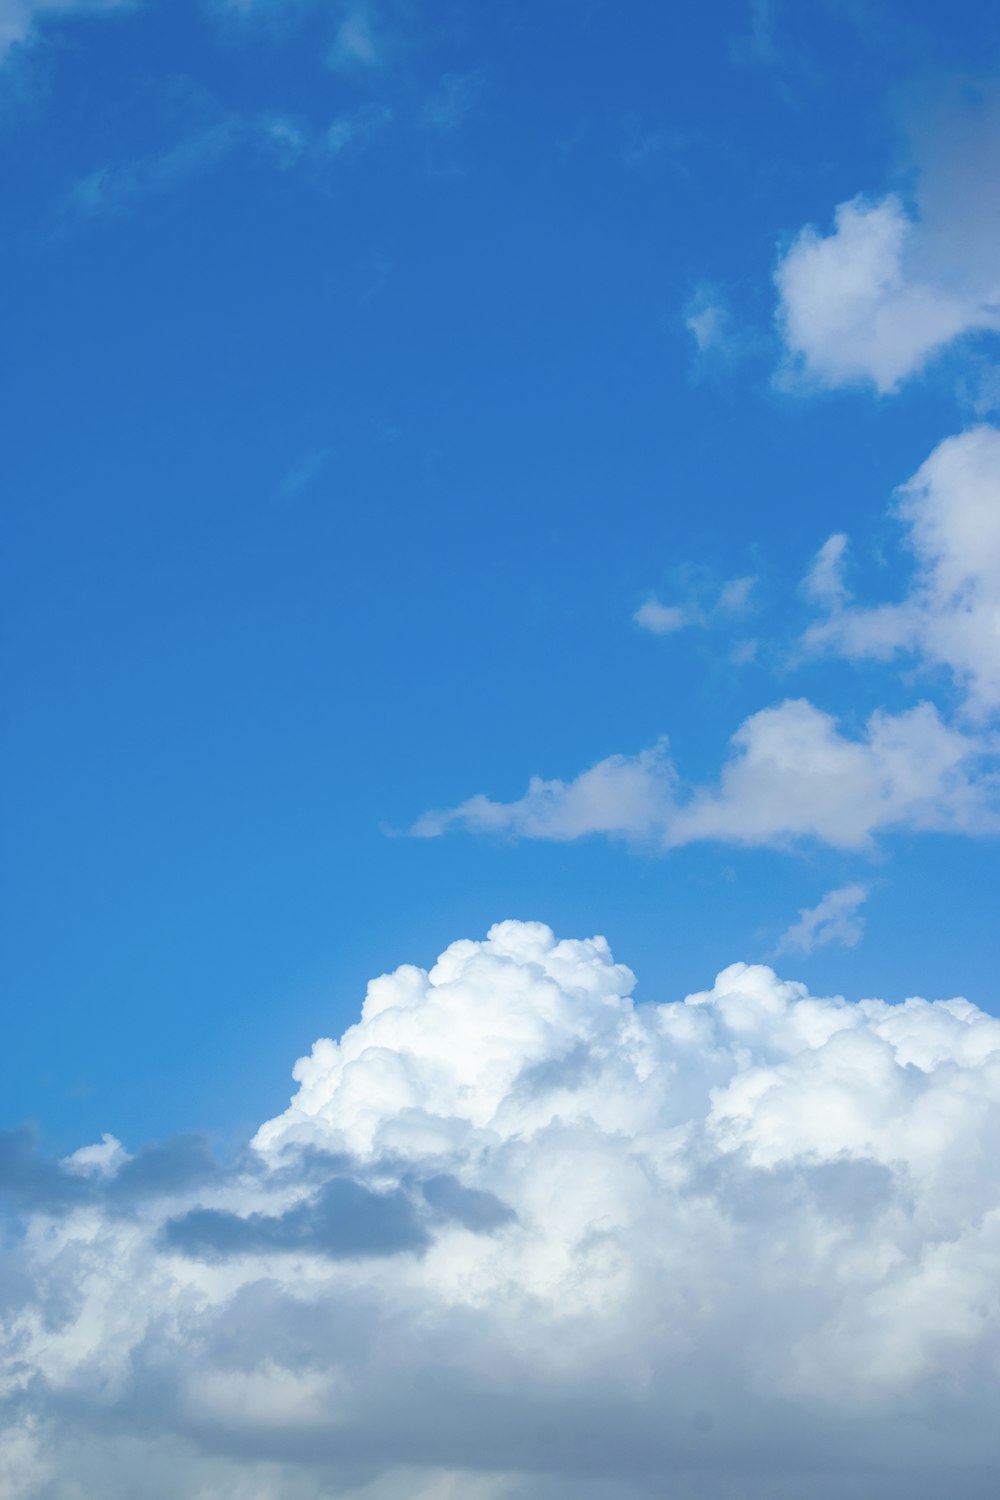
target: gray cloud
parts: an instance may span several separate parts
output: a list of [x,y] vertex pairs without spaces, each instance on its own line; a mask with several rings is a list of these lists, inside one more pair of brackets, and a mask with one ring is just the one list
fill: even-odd
[[255,1213],[244,1216],[218,1209],[200,1208],[166,1222],[163,1240],[168,1247],[188,1255],[212,1259],[275,1252],[310,1252],[335,1258],[389,1255],[424,1249],[430,1240],[427,1230],[420,1221],[409,1197],[401,1189],[377,1193],[348,1178],[333,1178],[313,1198],[278,1215]]

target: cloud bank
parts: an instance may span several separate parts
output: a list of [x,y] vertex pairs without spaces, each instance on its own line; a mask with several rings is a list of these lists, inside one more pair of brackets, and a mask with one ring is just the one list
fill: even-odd
[[989,1495],[1000,1362],[1000,1188],[991,1161],[1000,1118],[1000,1023],[963,999],[895,1004],[814,997],[765,968],[734,964],[707,990],[676,1003],[635,1005],[632,976],[600,939],[559,942],[543,924],[502,922],[482,941],[455,942],[429,971],[408,965],[371,982],[358,1023],[296,1064],[297,1095],[238,1161],[221,1166],[190,1140],[126,1158],[113,1140],[57,1164],[42,1159],[24,1134],[2,1142],[0,1184],[16,1202],[5,1220],[0,1313],[0,1490],[7,1499],[306,1500],[327,1492],[363,1500],[609,1500],[613,1497],[831,1497],[865,1488],[921,1500]]

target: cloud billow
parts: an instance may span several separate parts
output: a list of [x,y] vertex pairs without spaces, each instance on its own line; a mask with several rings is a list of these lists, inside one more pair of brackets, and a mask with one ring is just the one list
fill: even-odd
[[20,1203],[3,1259],[1,1480],[12,1500],[131,1495],[309,1500],[330,1491],[359,1500],[606,1500],[669,1493],[691,1500],[722,1494],[837,1496],[874,1471],[884,1495],[985,1497],[1000,1344],[1000,1190],[989,1162],[1000,1119],[1000,1022],[963,1000],[894,1004],[815,997],[765,968],[734,964],[707,990],[671,1004],[634,1004],[633,977],[601,940],[558,941],[542,923],[502,922],[482,941],[454,942],[429,971],[408,965],[372,981],[358,1022],[296,1064],[297,1092],[286,1111],[260,1128],[249,1154],[210,1170],[191,1141],[126,1158],[113,1141],[47,1167],[25,1137],[8,1144],[6,1179]]

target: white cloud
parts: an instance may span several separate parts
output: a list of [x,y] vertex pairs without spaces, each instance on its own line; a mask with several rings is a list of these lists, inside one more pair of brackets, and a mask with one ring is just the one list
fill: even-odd
[[645,602],[632,614],[633,621],[641,628],[653,634],[666,635],[690,626],[708,627],[720,617],[745,613],[750,605],[750,597],[757,580],[752,575],[728,580],[722,587],[714,604],[705,607],[693,598],[680,605],[665,605],[653,596]]
[[842,604],[847,597],[847,591],[843,577],[843,568],[848,545],[847,534],[837,533],[828,538],[819,551],[813,565],[803,583],[803,593],[812,601],[828,608],[834,608]]
[[694,342],[698,366],[729,365],[742,358],[761,351],[764,346],[760,335],[735,312],[725,291],[711,282],[702,281],[694,287],[680,313],[683,325]]
[[793,373],[825,387],[867,382],[883,393],[893,392],[907,378],[920,372],[934,356],[962,335],[1000,329],[1000,177],[1000,94],[993,85],[979,94],[970,86],[930,102],[909,124],[910,153],[916,173],[912,209],[894,192],[875,198],[859,196],[836,207],[832,232],[824,235],[811,225],[802,230],[779,261],[775,277],[779,297],[777,319]]
[[721,302],[699,299],[686,309],[684,320],[685,326],[694,339],[698,353],[704,355],[710,352],[724,352],[728,350],[730,341],[730,315],[728,310]]
[[79,1148],[61,1161],[60,1165],[64,1171],[83,1176],[92,1175],[98,1177],[113,1176],[129,1157],[119,1140],[109,1133],[104,1133],[100,1143]]
[[730,580],[722,587],[716,606],[717,611],[730,614],[743,612],[748,608],[751,595],[757,580],[752,576],[745,576]]
[[952,293],[941,286],[920,281],[908,269],[916,227],[898,197],[891,195],[877,202],[859,198],[837,207],[832,234],[823,236],[810,226],[801,232],[779,264],[775,277],[779,295],[778,322],[787,350],[803,374],[826,386],[871,381],[880,393],[894,392],[904,378],[920,371],[931,356],[962,333],[1000,326],[996,310],[984,300]]
[[435,837],[456,826],[470,831],[566,841],[593,834],[649,841],[666,848],[708,840],[760,845],[786,845],[797,840],[813,840],[843,849],[866,848],[880,831],[896,828],[982,833],[1000,831],[1000,809],[994,775],[989,770],[991,743],[948,726],[927,702],[898,714],[875,711],[859,737],[845,736],[834,718],[801,698],[753,713],[736,731],[717,783],[707,787],[682,787],[663,741],[636,756],[611,756],[568,782],[533,778],[523,798],[504,804],[479,795],[451,810],[424,814],[412,829],[416,836]]
[[686,609],[675,605],[664,605],[653,597],[638,608],[633,615],[633,620],[641,628],[653,634],[662,635],[674,633],[692,622],[691,616]]
[[43,18],[48,15],[62,15],[104,11],[122,8],[133,3],[133,0],[0,0],[0,63],[4,60],[15,46],[30,41]]
[[800,909],[799,920],[788,928],[779,941],[777,952],[797,951],[808,954],[818,947],[834,942],[852,948],[862,939],[865,921],[858,914],[859,907],[868,899],[869,889],[862,884],[850,884],[827,893],[814,908]]
[[984,714],[1000,708],[1000,430],[982,425],[942,442],[898,495],[897,513],[908,528],[908,542],[916,560],[916,572],[905,597],[900,602],[865,608],[849,601],[838,571],[846,539],[837,536],[826,543],[811,576],[810,594],[830,610],[826,617],[811,627],[804,638],[807,649],[840,653],[852,659],[870,658],[888,660],[901,650],[915,653],[927,664],[948,669],[962,687],[974,712]]
[[[87,1197],[22,1211],[21,1236],[6,1242],[0,1346],[0,1481],[9,1500],[133,1500],[314,1500],[319,1492],[361,1500],[639,1500],[656,1492],[696,1500],[738,1491],[742,1500],[803,1493],[824,1500],[872,1488],[899,1500],[980,1499],[994,1456],[1000,1356],[1000,1186],[991,1164],[1000,1118],[1000,1022],[963,1000],[898,1004],[816,997],[765,968],[734,964],[707,990],[678,1003],[633,1005],[633,979],[600,939],[558,942],[542,924],[503,922],[482,942],[455,942],[429,971],[407,966],[371,982],[359,1022],[296,1064],[298,1091],[286,1112],[260,1128],[251,1157],[205,1182],[137,1194],[141,1153]],[[331,1254],[308,1215],[346,1172],[371,1202],[419,1207],[426,1236],[394,1253]],[[319,1228],[336,1237],[344,1222],[326,1217]],[[508,1205],[486,1224],[483,1206]]]
[[839,848],[865,848],[879,831],[895,828],[983,833],[1000,829],[1000,816],[994,784],[980,767],[991,747],[944,724],[933,705],[925,703],[895,715],[879,709],[870,716],[860,737],[843,735],[835,719],[806,700],[790,700],[750,716],[732,738],[733,749],[716,787],[697,791],[669,822],[667,843],[676,844],[712,839],[753,844],[780,844],[807,838]]
[[635,756],[615,755],[607,758],[569,782],[532,777],[527,793],[516,802],[503,804],[478,794],[454,810],[425,813],[412,828],[419,837],[434,837],[457,825],[474,832],[501,833],[556,840],[571,840],[592,832],[641,839],[659,834],[673,805],[677,780],[664,740]]

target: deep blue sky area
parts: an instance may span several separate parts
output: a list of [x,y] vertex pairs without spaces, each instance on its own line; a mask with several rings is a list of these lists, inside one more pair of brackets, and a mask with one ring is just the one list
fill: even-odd
[[[858,576],[882,597],[900,593],[908,562],[890,499],[942,440],[974,420],[948,354],[882,395],[861,383],[819,391],[782,380],[773,270],[796,234],[857,195],[911,189],[913,103],[942,79],[978,77],[1000,57],[1000,15],[982,4],[904,5],[428,3],[383,8],[376,61],[338,56],[334,7],[304,4],[299,14],[153,0],[117,11],[55,17],[0,64],[0,254],[3,705],[3,1114],[66,1150],[109,1130],[131,1143],[192,1127],[235,1141],[285,1102],[293,1058],[355,1020],[368,978],[513,916],[547,921],[565,936],[604,932],[648,999],[678,999],[734,960],[765,961],[823,994],[966,996],[996,1012],[996,842],[911,828],[876,834],[869,849],[697,843],[665,853],[652,841],[408,835],[415,818],[478,794],[517,800],[533,774],[567,780],[608,755],[635,755],[665,734],[685,782],[714,782],[731,736],[747,716],[789,697],[808,697],[855,732],[873,710],[931,697],[950,712],[954,688],[901,667],[801,658],[794,645],[809,616],[799,582],[831,532],[852,534]],[[869,887],[864,941],[774,956],[785,928],[829,890],[859,880]],[[645,599],[713,598],[728,579],[754,576],[751,619],[657,637],[632,621]],[[732,338],[700,353],[684,320],[707,298],[727,307]],[[757,656],[738,666],[733,643],[753,636]]]

